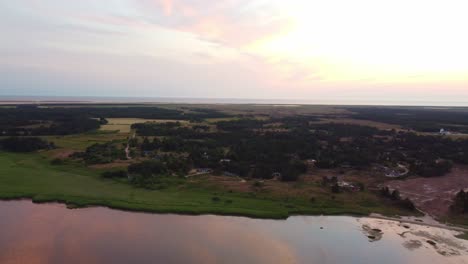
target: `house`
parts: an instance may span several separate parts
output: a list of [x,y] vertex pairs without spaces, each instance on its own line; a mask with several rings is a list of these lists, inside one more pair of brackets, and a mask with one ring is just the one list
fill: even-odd
[[360,186],[359,188],[356,184],[344,181],[338,181],[337,185],[342,189],[345,190],[355,192],[360,191]]
[[315,159],[309,159],[305,161],[306,165],[310,168],[316,167],[315,166],[317,162]]
[[272,174],[272,178],[275,179],[280,179],[282,175],[280,172],[275,172],[273,173]]
[[450,135],[451,133],[451,132],[446,130],[443,128],[441,128],[439,134],[442,135]]
[[237,175],[237,174],[225,171],[223,173],[224,176],[233,177],[239,177],[239,175]]
[[211,173],[213,170],[209,168],[200,168],[196,169],[196,172],[200,174],[203,173]]
[[143,157],[144,155],[146,157],[151,155],[152,153],[152,151],[143,151],[142,155],[143,153]]
[[223,163],[229,163],[232,161],[229,159],[220,159],[220,161],[218,162]]

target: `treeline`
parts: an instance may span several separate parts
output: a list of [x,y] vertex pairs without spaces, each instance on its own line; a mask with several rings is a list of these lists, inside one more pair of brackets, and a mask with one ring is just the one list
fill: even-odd
[[40,138],[36,137],[10,137],[0,140],[0,150],[12,152],[31,152],[44,149],[51,149],[55,147],[51,141],[50,143]]
[[138,187],[153,189],[158,189],[166,187],[172,182],[177,181],[181,181],[182,177],[186,175],[189,171],[191,166],[189,161],[182,157],[171,155],[165,155],[159,160],[149,160],[138,163],[131,164],[126,170],[111,171],[103,172],[102,175],[103,178],[118,179],[128,179],[130,183]]
[[[286,179],[295,179],[304,169],[303,160],[316,159],[315,165],[320,168],[336,168],[345,166],[363,170],[376,163],[392,165],[400,163],[408,164],[411,173],[425,177],[440,176],[450,171],[454,163],[468,164],[468,140],[452,140],[442,137],[424,136],[406,132],[386,131],[371,127],[345,124],[315,124],[304,117],[292,117],[292,122],[288,117],[275,120],[278,123],[281,119],[280,127],[288,129],[283,131],[270,131],[261,129],[269,126],[272,121],[246,119],[217,122],[218,132],[202,131],[174,124],[138,124],[134,126],[139,135],[156,137],[152,140],[146,139],[138,144],[142,152],[166,152],[187,153],[195,166],[234,173],[240,176],[250,176],[260,178],[271,178],[274,173],[280,173]],[[229,162],[219,162],[222,160],[229,160]]]
[[413,211],[417,210],[413,202],[409,199],[408,198],[402,199],[398,190],[394,189],[396,190],[390,191],[389,187],[385,187],[380,190],[380,195],[392,201],[396,205],[407,210]]
[[167,119],[182,120],[199,121],[205,118],[214,118],[227,117],[228,115],[214,110],[198,109],[188,112],[172,109],[167,109],[158,107],[128,106],[103,107],[81,106],[76,106],[62,107],[58,106],[44,107],[38,107],[34,105],[21,105],[14,108],[0,108],[0,133],[5,136],[26,135],[63,135],[80,133],[98,129],[101,125],[107,122],[104,118],[133,118],[156,119]]
[[412,108],[371,107],[349,107],[347,110],[354,112],[350,117],[358,119],[362,119],[399,125],[405,128],[423,132],[437,132],[442,128],[449,130],[457,131],[461,133],[468,133],[468,109],[434,109]]

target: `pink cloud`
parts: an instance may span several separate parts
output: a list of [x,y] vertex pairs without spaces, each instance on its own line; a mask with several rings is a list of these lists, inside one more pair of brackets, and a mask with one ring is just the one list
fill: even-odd
[[[292,27],[292,23],[288,18],[277,15],[279,13],[266,4],[258,7],[248,7],[250,2],[238,0],[220,0],[213,2],[209,2],[197,0],[192,1],[184,0],[140,0],[135,2],[143,9],[142,11],[146,16],[154,19],[161,26],[194,34],[202,39],[224,44],[228,46],[238,47],[252,42],[256,40],[261,39],[287,31]],[[166,16],[162,18],[157,18],[158,14]]]

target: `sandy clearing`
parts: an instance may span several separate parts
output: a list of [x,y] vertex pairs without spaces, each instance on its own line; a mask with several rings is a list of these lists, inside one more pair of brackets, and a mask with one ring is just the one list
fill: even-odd
[[402,197],[407,197],[413,201],[418,208],[427,213],[437,217],[447,215],[450,206],[456,193],[462,189],[468,188],[468,166],[456,165],[449,174],[441,177],[421,178],[413,178],[405,180],[393,180],[385,183],[390,189],[398,189]]

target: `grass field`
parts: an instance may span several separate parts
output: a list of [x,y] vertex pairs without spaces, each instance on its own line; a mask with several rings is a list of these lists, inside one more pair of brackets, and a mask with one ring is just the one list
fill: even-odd
[[108,124],[104,125],[101,126],[100,130],[103,131],[118,131],[121,133],[129,133],[131,130],[131,125],[135,124],[136,123],[155,122],[159,123],[172,122],[177,122],[186,123],[187,121],[176,120],[154,119],[131,118],[130,118],[107,118],[108,122]]
[[80,150],[84,150],[93,144],[98,143],[102,143],[114,140],[120,140],[125,143],[128,135],[122,134],[114,133],[110,131],[94,131],[96,132],[91,132],[80,134],[71,135],[63,136],[45,136],[44,138],[54,143],[57,147],[65,149]]
[[397,209],[381,207],[377,204],[343,203],[344,200],[319,200],[312,203],[307,199],[277,199],[257,196],[251,193],[239,193],[213,189],[204,189],[200,186],[187,183],[183,185],[172,186],[162,190],[149,190],[136,188],[128,184],[110,180],[104,180],[99,177],[100,171],[71,164],[56,166],[51,165],[49,157],[45,153],[17,154],[0,152],[0,199],[30,198],[37,202],[59,201],[74,206],[105,206],[118,209],[141,211],[169,213],[206,214],[240,215],[263,218],[284,218],[293,214],[366,214],[373,212],[390,214],[399,213]]

